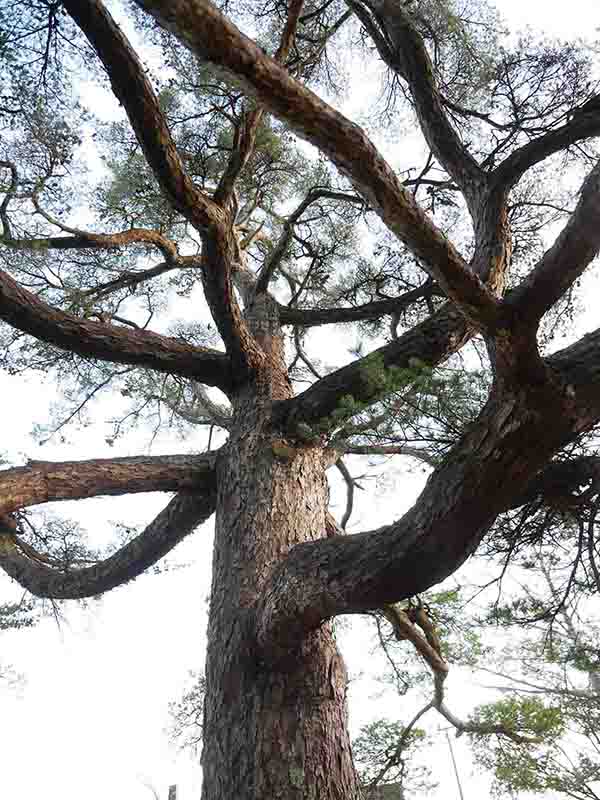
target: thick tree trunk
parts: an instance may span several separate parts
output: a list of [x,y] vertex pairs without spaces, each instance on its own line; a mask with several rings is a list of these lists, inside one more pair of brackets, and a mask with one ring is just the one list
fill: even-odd
[[285,663],[274,668],[263,664],[255,647],[253,610],[268,577],[294,544],[324,536],[327,495],[325,454],[320,447],[292,448],[269,431],[267,420],[271,397],[261,404],[254,390],[237,401],[231,438],[219,462],[218,497],[207,658],[203,764],[203,800],[354,800],[361,796],[351,757],[346,716],[346,671],[328,624],[308,636]]

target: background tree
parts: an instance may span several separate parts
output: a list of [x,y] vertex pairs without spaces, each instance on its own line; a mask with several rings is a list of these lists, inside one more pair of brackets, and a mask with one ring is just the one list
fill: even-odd
[[[552,521],[545,509],[596,502],[594,431],[600,417],[598,330],[553,353],[552,334],[574,307],[573,292],[600,249],[600,170],[595,151],[600,115],[590,51],[525,39],[510,47],[495,11],[486,4],[387,0],[272,3],[219,9],[208,0],[138,1],[123,8],[120,26],[98,0],[33,1],[1,6],[3,174],[0,316],[5,322],[3,361],[7,370],[41,369],[58,375],[66,404],[43,437],[84,416],[91,403],[109,388],[119,394],[110,441],[137,422],[201,424],[224,431],[205,452],[54,463],[35,460],[0,472],[2,511],[0,566],[38,598],[73,599],[96,595],[137,577],[216,511],[204,711],[203,797],[355,798],[361,795],[346,726],[346,674],[329,622],[341,614],[382,613],[397,638],[409,640],[434,673],[433,707],[459,729],[524,742],[550,725],[537,714],[521,715],[518,732],[501,717],[461,722],[447,707],[443,692],[448,663],[421,593],[453,573],[488,536],[528,541],[521,520],[537,515],[539,539]],[[411,510],[382,528],[347,536],[327,510],[326,469],[336,464],[353,492],[355,482],[342,455],[406,455],[434,467],[426,486]],[[67,522],[54,534],[50,523],[25,513],[30,506],[51,501],[150,491],[177,492],[160,514],[109,555],[91,551]],[[392,167],[360,126],[338,111],[348,52],[364,59],[374,54],[385,73],[384,120],[417,119],[423,138],[420,151]],[[311,358],[312,327],[356,322],[362,337],[351,363],[336,370]],[[82,74],[113,92],[126,116],[104,124],[76,96]],[[581,528],[564,527],[565,545],[582,564]],[[588,530],[586,563],[596,575],[594,525]],[[186,297],[192,320],[171,321]]]

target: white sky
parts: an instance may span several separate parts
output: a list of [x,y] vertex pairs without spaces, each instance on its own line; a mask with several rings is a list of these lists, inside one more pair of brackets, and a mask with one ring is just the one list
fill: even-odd
[[[211,534],[210,523],[181,546],[171,561],[191,562],[187,568],[142,577],[131,586],[116,590],[83,610],[74,609],[60,629],[53,620],[46,620],[34,629],[2,634],[1,662],[10,662],[28,677],[19,693],[0,684],[0,799],[29,800],[39,796],[64,800],[136,800],[153,796],[143,783],[152,783],[164,799],[169,783],[179,784],[179,800],[198,800],[200,792],[200,771],[193,757],[179,754],[169,744],[163,730],[168,723],[168,702],[179,698],[191,669],[202,670],[205,629],[205,601],[209,588]],[[600,26],[600,6],[593,0],[500,0],[497,5],[513,25],[542,27],[552,36],[589,35]],[[39,453],[29,434],[33,422],[45,420],[44,397],[50,402],[53,389],[36,378],[25,380],[0,376],[0,390],[10,427],[3,431],[2,450],[17,459],[21,453],[34,457]],[[143,500],[86,501],[82,506],[93,532],[108,530],[105,519],[148,521],[165,502],[164,498],[144,496]],[[103,432],[90,429],[76,437],[76,446],[45,446],[42,457],[49,459],[99,457],[139,452],[138,443],[128,438],[111,450],[104,441]],[[465,738],[454,744],[467,800],[487,795],[486,784],[471,776]],[[352,707],[354,726],[389,711],[389,704],[370,692]],[[447,749],[441,748],[435,756],[447,783],[430,800],[456,797]],[[425,477],[417,468],[412,474],[394,477],[407,506]],[[357,528],[375,526],[372,498],[366,498],[354,521]],[[450,680],[450,700],[467,714],[464,682]],[[375,504],[381,523],[399,515],[402,509],[384,507],[381,497]],[[161,440],[154,452],[182,451],[182,443]],[[480,699],[478,691],[469,687],[469,701]],[[362,666],[354,657],[349,666],[355,672]]]

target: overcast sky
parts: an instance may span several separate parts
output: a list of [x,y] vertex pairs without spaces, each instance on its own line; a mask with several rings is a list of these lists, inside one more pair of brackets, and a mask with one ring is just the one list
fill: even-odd
[[[165,799],[168,784],[179,783],[179,800],[199,800],[200,772],[194,758],[171,747],[163,730],[168,722],[168,703],[181,695],[190,669],[202,669],[205,634],[205,612],[209,583],[211,532],[210,523],[179,547],[164,574],[145,576],[84,609],[74,609],[59,626],[50,618],[31,630],[2,634],[0,661],[13,663],[28,678],[19,692],[0,683],[0,799],[29,800],[38,797],[66,800],[134,800],[153,797],[144,784],[152,783]],[[600,26],[600,13],[596,0],[499,0],[498,7],[513,25],[530,25],[558,36],[589,35]],[[33,423],[45,421],[44,395],[51,402],[52,387],[42,386],[39,378],[23,380],[0,375],[0,391],[7,420],[7,397],[11,403],[10,424],[3,432],[1,449],[14,459],[39,453],[29,435]],[[166,503],[164,497],[148,497],[79,503],[94,536],[109,535],[111,520],[146,522]],[[145,446],[141,437],[108,449],[103,432],[90,429],[77,435],[75,447],[46,445],[42,458],[59,459],[133,454]],[[470,777],[466,741],[460,739],[455,746],[465,782],[466,800],[485,795],[485,784]],[[354,705],[353,726],[384,710],[375,693],[363,693],[362,702]],[[415,496],[425,477],[417,467],[402,479],[402,495],[406,504]],[[354,520],[357,527],[374,527],[373,504],[370,500]],[[152,452],[179,452],[184,445],[160,439]],[[450,783],[430,799],[455,797]],[[441,749],[438,760],[446,759],[448,781],[451,777],[447,750]],[[362,667],[357,657],[351,658],[351,669],[357,671]],[[380,508],[381,522],[389,521],[385,508]],[[0,587],[17,596],[5,580]],[[403,510],[396,505],[391,513],[396,516]],[[452,678],[460,692],[460,680]]]

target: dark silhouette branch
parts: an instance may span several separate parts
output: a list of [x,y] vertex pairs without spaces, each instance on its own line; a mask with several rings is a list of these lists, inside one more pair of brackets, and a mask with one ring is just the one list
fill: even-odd
[[180,340],[143,330],[136,330],[82,318],[50,306],[25,289],[6,273],[0,270],[0,318],[15,328],[60,348],[85,357],[94,357],[104,361],[134,365],[191,378],[227,391],[231,384],[230,361],[226,355],[214,350],[188,345]]
[[523,281],[508,297],[506,302],[521,321],[532,320],[537,322],[570,288],[600,251],[600,163],[599,161],[586,178],[581,188],[579,200],[566,225],[553,244]]
[[426,284],[411,290],[396,298],[374,301],[352,307],[328,307],[311,309],[295,308],[287,306],[280,306],[280,320],[282,324],[289,324],[307,327],[338,323],[346,323],[380,318],[385,315],[391,315],[400,314],[412,306],[416,301],[436,295],[443,296],[439,289],[428,282]]
[[79,568],[63,569],[51,566],[45,556],[21,541],[18,535],[6,526],[0,530],[0,567],[11,577],[35,596],[57,599],[78,599],[98,595],[134,579],[173,549],[177,544],[211,516],[216,507],[216,491],[212,488],[190,494],[184,492],[177,494],[147,527],[144,531],[109,557],[92,565]]
[[[284,229],[267,260],[262,267],[256,285],[256,293],[266,292],[273,276],[286,254],[292,239],[294,226],[300,219],[303,213],[315,202],[322,199],[326,199],[353,203],[363,205],[363,200],[355,195],[318,187],[310,190],[304,199],[294,211],[284,222]],[[281,306],[283,316],[285,316],[290,306]],[[283,323],[283,317],[279,317]]]
[[571,119],[565,124],[530,141],[510,154],[491,174],[490,178],[495,185],[500,186],[507,190],[515,186],[526,171],[550,156],[565,149],[574,144],[589,138],[600,136],[600,96],[595,96],[582,107],[574,110]]
[[422,37],[414,25],[411,12],[404,4],[390,0],[350,0],[349,4],[362,22],[375,44],[382,59],[388,67],[402,78],[408,85],[423,134],[433,154],[465,194],[467,201],[479,200],[479,189],[485,180],[485,175],[460,138],[448,119],[442,98],[438,90],[432,63]]

